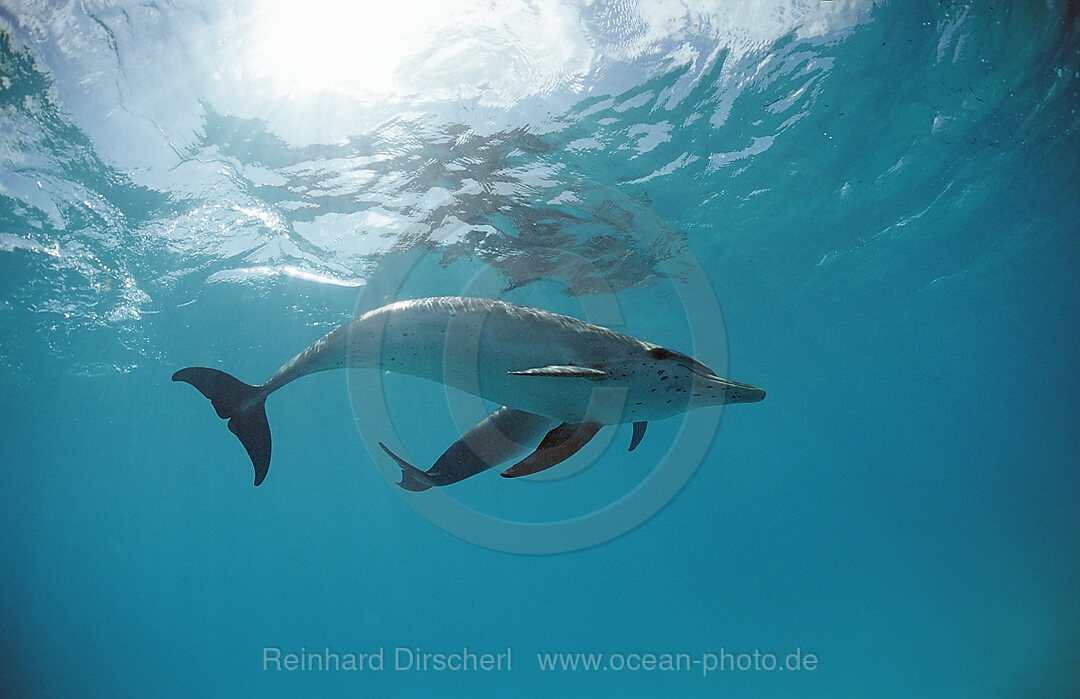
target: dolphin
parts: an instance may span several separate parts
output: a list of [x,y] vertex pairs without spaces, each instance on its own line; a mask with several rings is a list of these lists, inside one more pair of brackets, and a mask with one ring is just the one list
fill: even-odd
[[718,377],[710,368],[685,354],[568,316],[498,300],[453,296],[400,301],[375,309],[337,327],[289,360],[262,385],[249,385],[218,369],[191,366],[173,373],[172,380],[191,384],[210,400],[217,413],[244,445],[255,469],[255,487],[264,481],[270,464],[271,438],[264,404],[269,395],[302,376],[341,368],[378,368],[432,380],[475,394],[502,406],[463,435],[425,472],[402,459],[380,442],[380,446],[402,469],[401,487],[414,492],[451,484],[520,456],[526,456],[501,474],[511,479],[552,468],[581,449],[604,426],[633,422],[631,452],[641,441],[648,422],[700,407],[763,401],[765,390]]

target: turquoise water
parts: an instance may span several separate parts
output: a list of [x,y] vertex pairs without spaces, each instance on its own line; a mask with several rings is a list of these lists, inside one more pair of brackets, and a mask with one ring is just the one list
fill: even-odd
[[[760,2],[684,8],[665,3],[336,6],[12,2],[0,5],[0,455],[0,682],[4,696],[1069,696],[1078,689],[1080,536],[1078,422],[1080,21],[1071,2]],[[693,355],[726,376],[766,388],[766,401],[654,422],[632,455],[624,426],[538,481],[508,481],[488,472],[438,493],[403,494],[374,439],[395,439],[417,463],[431,464],[485,406],[409,376],[330,372],[299,380],[267,402],[275,452],[267,482],[254,489],[250,461],[201,395],[168,379],[180,366],[212,365],[255,383],[338,323],[388,300],[443,294],[493,296],[586,318]],[[274,659],[288,654],[357,656],[361,670],[278,669]],[[596,518],[643,490],[663,497],[600,531]],[[600,670],[541,669],[548,653],[595,653]],[[417,652],[461,657],[467,647],[477,668],[417,670]],[[462,533],[467,506],[493,528]]]

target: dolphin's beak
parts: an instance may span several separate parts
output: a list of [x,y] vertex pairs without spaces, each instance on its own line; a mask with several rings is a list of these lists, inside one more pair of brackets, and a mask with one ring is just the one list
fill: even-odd
[[719,382],[724,385],[728,397],[726,403],[746,403],[759,402],[764,400],[766,393],[763,389],[747,384],[732,381],[725,379],[718,379]]

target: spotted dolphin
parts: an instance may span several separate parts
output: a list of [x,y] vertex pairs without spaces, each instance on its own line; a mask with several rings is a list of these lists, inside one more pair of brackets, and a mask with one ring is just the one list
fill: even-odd
[[254,466],[256,487],[265,479],[270,463],[271,437],[264,406],[268,395],[307,374],[342,368],[378,368],[433,380],[479,396],[503,406],[468,431],[425,473],[379,444],[402,469],[401,487],[415,491],[450,484],[520,456],[526,456],[501,474],[507,477],[525,476],[551,467],[575,454],[604,426],[633,422],[632,450],[641,442],[648,421],[665,418],[699,407],[762,401],[766,393],[757,387],[720,378],[710,368],[685,354],[568,316],[497,300],[463,297],[438,297],[395,302],[368,312],[332,330],[283,365],[262,385],[249,385],[224,372],[203,366],[177,370],[171,380],[189,383],[210,399],[217,413],[243,444]]

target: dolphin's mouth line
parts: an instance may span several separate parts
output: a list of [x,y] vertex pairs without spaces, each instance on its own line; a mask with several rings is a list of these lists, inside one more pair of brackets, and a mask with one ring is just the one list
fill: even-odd
[[758,392],[763,390],[753,385],[743,383],[720,377],[715,374],[704,365],[690,358],[690,362],[679,361],[678,363],[695,375],[707,380],[714,381],[722,384],[727,389],[739,389]]
[[694,374],[702,378],[724,381],[725,380],[716,375],[702,365],[696,365],[683,362],[679,362],[679,364]]

